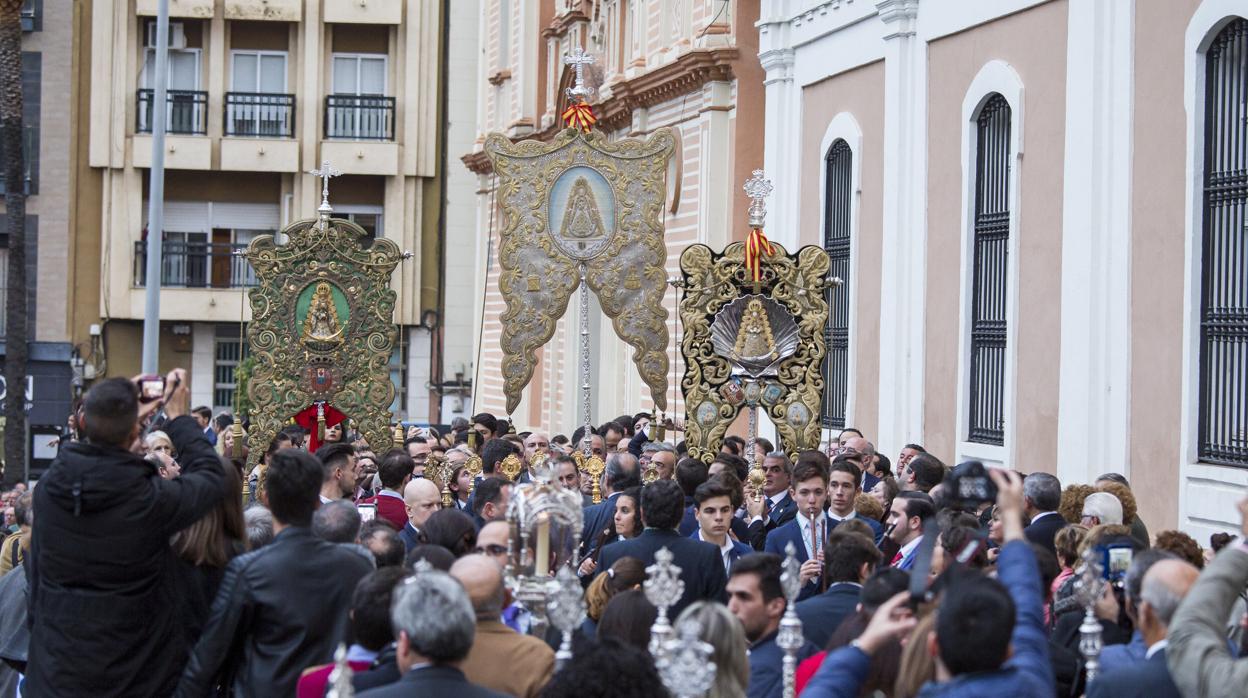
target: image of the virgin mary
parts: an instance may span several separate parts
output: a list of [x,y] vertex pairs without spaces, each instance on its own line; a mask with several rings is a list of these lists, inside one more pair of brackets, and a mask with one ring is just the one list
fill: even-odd
[[334,300],[331,285],[326,282],[320,282],[310,300],[304,323],[303,334],[305,341],[327,344],[340,342],[343,329]]

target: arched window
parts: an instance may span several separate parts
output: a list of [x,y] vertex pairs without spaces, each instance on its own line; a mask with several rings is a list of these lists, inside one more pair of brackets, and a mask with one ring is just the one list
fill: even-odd
[[825,330],[825,342],[827,349],[822,370],[825,385],[822,412],[822,423],[825,428],[839,429],[845,427],[849,377],[850,260],[852,219],[852,151],[844,139],[837,139],[831,146],[825,159],[825,184],[824,247],[830,257],[830,274],[843,280],[845,285],[828,291],[829,317]]
[[977,119],[976,136],[974,220],[970,331],[969,442],[1003,446],[1005,430],[1005,387],[1007,348],[1007,321],[1008,255],[1010,214],[1011,108],[1003,96],[994,92],[984,104]]
[[1200,288],[1201,306],[1199,350],[1199,461],[1248,467],[1248,234],[1244,231],[1248,220],[1248,109],[1244,104],[1248,96],[1248,21],[1241,18],[1224,27],[1206,53],[1203,197]]

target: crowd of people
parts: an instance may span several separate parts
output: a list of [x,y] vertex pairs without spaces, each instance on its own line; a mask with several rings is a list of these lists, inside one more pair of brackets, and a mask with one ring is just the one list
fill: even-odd
[[[1248,692],[1248,544],[1248,497],[1239,503],[1242,531],[1215,535],[1206,547],[1177,529],[1148,533],[1126,478],[1111,471],[1088,485],[967,463],[951,468],[918,444],[905,444],[893,461],[855,429],[846,429],[818,450],[789,454],[765,440],[729,436],[709,463],[687,455],[684,444],[657,441],[648,415],[627,415],[566,436],[514,431],[489,413],[455,423],[447,434],[411,427],[402,448],[370,449],[344,421],[316,434],[294,424],[280,433],[249,468],[230,416],[190,407],[185,374],[171,372],[163,398],[146,400],[133,380],[103,379],[86,394],[74,416],[75,433],[36,486],[2,493],[7,534],[0,549],[0,696],[324,696],[331,687],[336,650],[344,646],[354,691],[363,696],[657,696],[667,692],[651,651],[651,627],[659,613],[643,589],[660,550],[672,552],[684,590],[668,612],[676,626],[694,618],[715,672],[708,697],[780,698],[785,686],[785,653],[777,639],[788,604],[782,581],[789,551],[799,564],[795,612],[803,627],[795,683],[802,696],[1242,696]],[[510,455],[529,465],[541,453],[559,485],[582,496],[583,524],[575,569],[584,587],[585,619],[575,634],[572,659],[556,666],[558,640],[508,588],[509,502],[531,473],[509,480],[499,466]],[[1099,562],[1105,590],[1090,604],[1104,647],[1092,666],[1079,646],[1088,617],[1083,563]],[[597,482],[579,469],[571,451],[584,444],[606,464]],[[445,484],[425,474],[433,457],[451,463]]]

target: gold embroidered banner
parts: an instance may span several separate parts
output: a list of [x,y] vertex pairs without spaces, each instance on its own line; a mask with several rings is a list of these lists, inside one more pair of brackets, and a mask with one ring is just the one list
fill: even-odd
[[508,307],[501,317],[504,389],[509,413],[515,409],[534,370],[536,350],[549,341],[584,273],[586,284],[594,292],[619,337],[634,348],[634,361],[659,410],[666,409],[668,358],[667,310],[663,306],[666,281],[662,212],[666,194],[665,175],[675,142],[669,129],[659,129],[647,138],[609,141],[603,133],[565,129],[550,142],[524,141],[513,143],[500,133],[488,136],[484,148],[499,178],[497,198],[504,217],[499,249],[499,287]]

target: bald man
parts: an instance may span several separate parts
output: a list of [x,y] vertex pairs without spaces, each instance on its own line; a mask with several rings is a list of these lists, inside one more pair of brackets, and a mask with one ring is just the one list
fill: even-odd
[[1087,692],[1088,698],[1130,697],[1149,698],[1180,698],[1181,694],[1171,676],[1166,660],[1166,650],[1169,625],[1180,603],[1197,580],[1200,571],[1183,560],[1167,559],[1158,562],[1150,567],[1144,577],[1136,610],[1137,626],[1148,648],[1144,660],[1117,667],[1098,676],[1090,685]]
[[456,560],[449,573],[463,585],[468,594],[477,617],[476,632],[472,649],[459,666],[470,682],[513,696],[528,698],[537,696],[550,678],[554,669],[554,653],[546,643],[535,637],[519,634],[501,622],[504,603],[504,588],[502,571],[493,558],[481,554],[472,554]]
[[408,521],[399,534],[408,552],[419,543],[420,528],[433,513],[441,508],[441,496],[439,488],[431,480],[424,478],[419,478],[410,481],[404,489],[404,504]]

